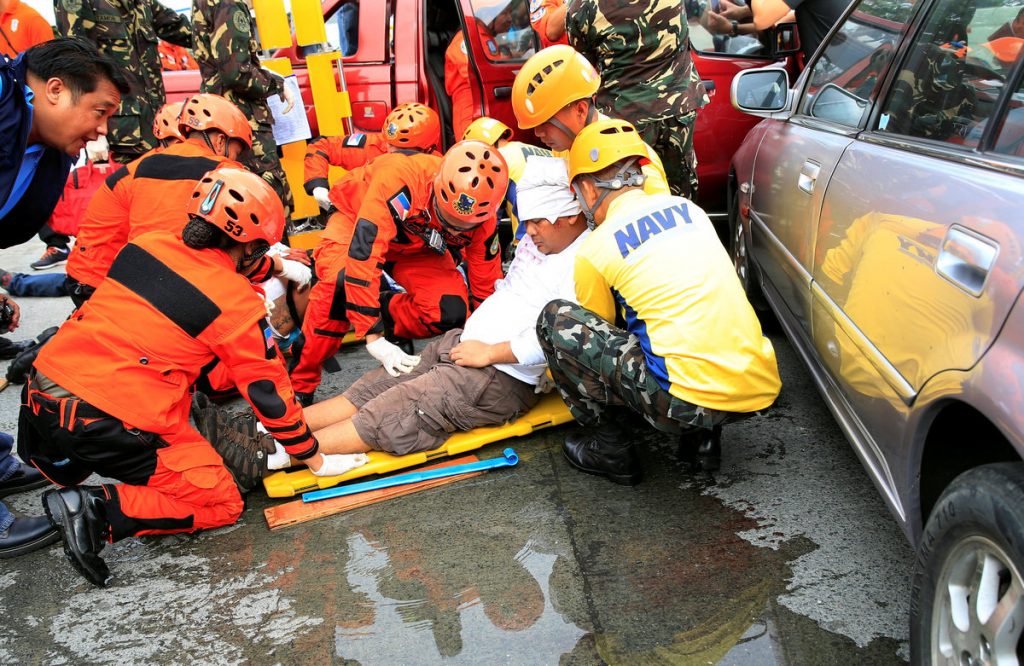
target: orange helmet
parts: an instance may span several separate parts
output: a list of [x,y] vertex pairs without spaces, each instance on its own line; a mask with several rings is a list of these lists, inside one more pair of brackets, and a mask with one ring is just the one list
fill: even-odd
[[553,45],[538,52],[527,60],[515,78],[512,89],[512,105],[520,129],[531,129],[546,122],[570,102],[590,98],[600,89],[601,77],[594,67],[583,55],[566,45]]
[[437,113],[432,109],[420,103],[413,102],[397,105],[385,119],[383,129],[383,136],[386,143],[394,147],[427,150],[432,149],[440,143],[440,123]]
[[184,137],[180,131],[178,124],[178,118],[183,106],[183,102],[170,102],[163,105],[157,113],[153,125],[153,133],[157,139],[162,141],[170,139],[175,139],[179,141],[183,141]]
[[206,173],[200,180],[193,191],[187,210],[188,214],[201,219],[215,226],[240,243],[261,239],[272,245],[281,239],[285,221],[284,208],[278,196],[270,185],[262,178],[246,170],[235,168],[219,168]]
[[508,139],[512,137],[512,130],[507,125],[496,119],[484,116],[474,120],[466,129],[461,140],[472,140],[479,141],[494,146],[502,139]]
[[497,210],[506,195],[509,179],[508,168],[502,155],[493,147],[478,141],[461,141],[453,146],[444,156],[433,186],[435,208],[445,223],[455,222],[464,230],[475,227],[496,215]]
[[184,101],[182,110],[178,120],[179,130],[185,137],[190,130],[204,131],[214,129],[221,131],[230,138],[241,140],[248,148],[252,148],[252,130],[246,117],[233,103],[218,95],[205,93],[191,96]]

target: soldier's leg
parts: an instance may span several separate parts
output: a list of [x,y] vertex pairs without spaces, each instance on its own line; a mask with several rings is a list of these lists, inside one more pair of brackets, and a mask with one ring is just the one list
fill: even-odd
[[662,161],[672,194],[685,197],[696,202],[698,190],[697,162],[693,146],[693,132],[696,115],[695,111],[675,119],[667,119],[637,125],[637,129],[648,144],[655,149]]
[[112,160],[124,164],[132,161],[154,148],[158,144],[152,131],[155,110],[151,109],[149,102],[141,103],[136,97],[123,101],[116,114],[109,119],[107,138]]
[[272,186],[279,196],[285,209],[286,222],[290,221],[294,208],[294,200],[292,192],[278,155],[278,147],[272,133],[269,129],[261,129],[253,134],[253,152],[256,164],[254,171],[260,175]]
[[428,338],[462,326],[468,314],[468,291],[463,276],[457,269],[450,255],[439,255],[430,250],[421,254],[403,258],[393,266],[392,275],[396,282],[406,289],[406,293],[394,293],[386,297],[382,303],[386,329],[398,337],[415,339]]

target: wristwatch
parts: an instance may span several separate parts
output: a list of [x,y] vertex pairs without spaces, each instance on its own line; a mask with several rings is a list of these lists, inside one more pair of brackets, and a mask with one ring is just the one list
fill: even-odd
[[734,37],[739,35],[738,29],[738,25],[739,25],[737,20],[731,20],[731,24],[732,28],[730,35]]

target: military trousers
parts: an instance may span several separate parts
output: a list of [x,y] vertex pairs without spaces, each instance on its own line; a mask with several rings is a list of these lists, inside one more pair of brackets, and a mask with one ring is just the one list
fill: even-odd
[[658,430],[675,434],[699,428],[710,428],[746,415],[710,409],[681,400],[660,385],[654,375],[648,371],[647,361],[638,337],[613,325],[588,309],[567,300],[553,300],[543,309],[537,324],[538,337],[555,384],[575,419],[584,426],[593,426],[601,423],[603,413],[607,407],[627,407],[636,412]]
[[693,133],[697,112],[693,111],[680,117],[659,119],[646,122],[642,121],[635,124],[637,130],[646,143],[653,148],[662,161],[671,193],[696,201],[698,190],[697,161],[693,146]]

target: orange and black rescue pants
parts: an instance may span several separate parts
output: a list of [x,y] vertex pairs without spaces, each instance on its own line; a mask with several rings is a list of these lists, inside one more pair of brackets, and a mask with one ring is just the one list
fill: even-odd
[[188,532],[233,524],[241,514],[244,504],[233,478],[212,446],[187,424],[176,432],[156,434],[135,429],[75,396],[56,397],[39,389],[38,374],[23,389],[18,431],[18,450],[21,458],[30,462],[52,481],[60,485],[77,485],[94,472],[123,483],[102,485],[107,498],[103,504],[112,542],[131,536]]

